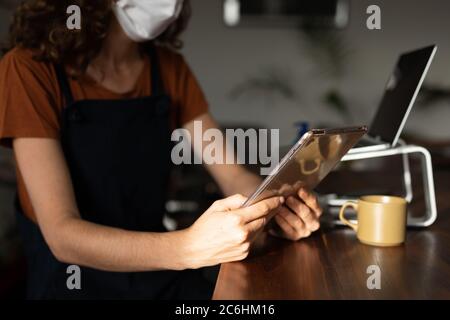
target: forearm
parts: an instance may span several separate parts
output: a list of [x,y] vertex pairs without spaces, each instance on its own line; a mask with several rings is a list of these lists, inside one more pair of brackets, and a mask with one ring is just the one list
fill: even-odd
[[[207,146],[211,147],[212,146],[215,151],[221,153],[219,157],[224,161],[221,163],[207,164],[205,166],[208,171],[213,177],[218,184],[225,196],[228,196],[236,194],[241,194],[245,196],[250,196],[260,183],[262,180],[259,176],[254,174],[249,171],[242,165],[237,164],[237,159],[231,147],[226,140],[226,136],[225,138],[211,141],[205,141],[201,144],[195,144],[191,142],[193,150],[197,157],[200,157],[207,163],[204,158],[204,151]],[[219,126],[209,114],[205,114],[196,119],[196,121],[201,121],[204,132],[207,130],[218,130]],[[188,130],[191,137],[195,136],[195,130],[194,121],[190,122],[183,127]],[[229,154],[230,152],[235,159],[233,165],[223,160],[230,158]],[[226,142],[223,144],[218,141]]]
[[223,193],[227,196],[235,194],[241,194],[248,197],[255,191],[258,186],[262,181],[261,177],[247,170],[244,166],[238,165],[224,165],[224,168],[221,170],[214,170],[212,174],[219,185]]
[[162,233],[136,232],[103,226],[91,223],[78,218],[67,218],[55,227],[59,228],[59,232],[54,232],[52,238],[47,240],[53,252],[58,259],[66,263],[79,265],[107,271],[120,272],[128,272],[166,270],[179,270],[187,268],[184,263],[183,248],[183,236],[186,231],[182,231]]

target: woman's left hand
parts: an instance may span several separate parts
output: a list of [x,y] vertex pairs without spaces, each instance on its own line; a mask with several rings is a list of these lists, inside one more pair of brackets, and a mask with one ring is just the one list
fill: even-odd
[[320,226],[319,219],[322,214],[322,209],[319,204],[316,196],[308,190],[301,188],[298,192],[297,196],[292,196],[286,199],[284,206],[280,207],[274,218],[279,228],[275,229],[269,229],[269,233],[274,236],[285,238],[294,241],[296,241],[310,236],[312,232],[318,230]]

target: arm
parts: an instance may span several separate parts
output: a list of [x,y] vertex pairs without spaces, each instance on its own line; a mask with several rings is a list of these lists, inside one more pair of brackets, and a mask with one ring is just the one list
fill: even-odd
[[37,216],[37,222],[49,247],[57,259],[63,262],[81,265],[102,270],[124,272],[164,270],[176,270],[196,268],[244,259],[248,252],[248,247],[255,233],[262,229],[268,220],[267,216],[285,200],[278,198],[272,198],[246,209],[238,209],[245,198],[237,196],[216,202],[200,217],[192,227],[181,231],[162,233],[135,232],[103,226],[85,221],[80,216],[76,203],[69,172],[59,142],[53,139],[33,138],[17,138],[13,143],[16,159]]
[[25,182],[40,227],[46,241],[56,258],[60,261],[93,267],[99,269],[111,271],[136,271],[170,269],[181,269],[185,267],[182,257],[182,243],[183,231],[160,234],[152,233],[132,232],[98,225],[82,220],[77,208],[69,172],[59,142],[51,139],[38,139],[25,138],[14,140],[13,145],[17,163]]
[[[249,196],[263,180],[260,177],[247,170],[244,166],[236,164],[212,164],[204,166],[218,184],[224,194],[228,196],[237,193]],[[201,121],[203,130],[214,129],[218,129],[219,127],[215,120],[211,116],[209,113],[207,113],[194,120],[197,121]],[[192,144],[193,150],[198,157],[202,157],[205,147],[211,143],[213,144],[217,141],[209,142],[203,141],[203,144],[199,150],[196,145]],[[194,122],[193,120],[183,127],[189,131],[191,137],[194,137]],[[227,150],[227,146],[217,144],[215,148],[217,150],[222,150],[224,159],[226,158]]]

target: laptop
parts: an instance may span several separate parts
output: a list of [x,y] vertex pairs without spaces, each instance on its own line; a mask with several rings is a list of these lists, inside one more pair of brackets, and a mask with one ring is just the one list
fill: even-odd
[[432,45],[427,47],[408,52],[401,55],[391,76],[387,83],[385,91],[377,112],[368,132],[360,141],[349,153],[355,153],[384,150],[396,146],[421,87],[437,50],[437,45]]

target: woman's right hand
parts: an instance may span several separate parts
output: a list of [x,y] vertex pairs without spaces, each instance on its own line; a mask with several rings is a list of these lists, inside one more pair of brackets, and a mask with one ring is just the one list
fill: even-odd
[[254,205],[244,208],[240,208],[247,198],[238,194],[222,200],[216,201],[190,228],[186,229],[186,240],[183,245],[186,250],[184,259],[187,259],[186,268],[193,269],[215,265],[227,262],[242,260],[246,258],[249,252],[251,243],[272,217],[276,209],[283,204],[285,198],[279,197],[275,197],[264,200]]

